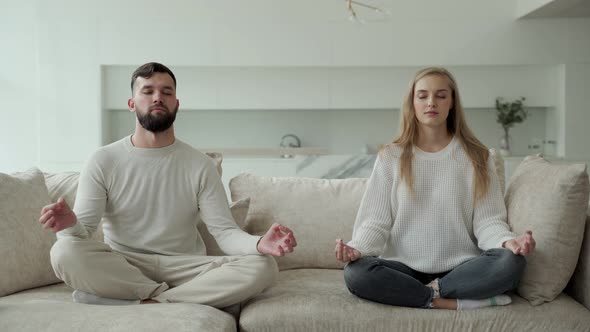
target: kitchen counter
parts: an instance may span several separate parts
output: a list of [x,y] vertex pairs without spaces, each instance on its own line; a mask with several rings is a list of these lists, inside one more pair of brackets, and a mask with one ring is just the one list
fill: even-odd
[[222,154],[226,158],[290,158],[301,155],[303,156],[316,155],[327,155],[329,152],[328,148],[318,147],[285,148],[281,147],[276,148],[214,148],[198,149],[203,152],[217,152]]

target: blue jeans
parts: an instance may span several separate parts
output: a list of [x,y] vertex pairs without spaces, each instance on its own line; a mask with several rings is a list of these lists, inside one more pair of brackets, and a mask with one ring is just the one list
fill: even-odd
[[523,256],[517,255],[506,249],[491,249],[484,252],[479,256],[462,263],[450,271],[436,274],[429,274],[416,271],[401,263],[374,257],[363,257],[358,260],[347,265],[344,270],[344,279],[350,292],[359,297],[376,302],[398,306],[429,308],[435,291],[425,285],[438,277],[440,298],[473,299],[482,299],[501,294],[516,287],[525,269],[526,261]]

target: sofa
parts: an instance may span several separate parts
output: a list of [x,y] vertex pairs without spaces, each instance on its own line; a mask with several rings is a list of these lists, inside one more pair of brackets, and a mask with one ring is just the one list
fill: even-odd
[[[283,331],[590,331],[590,211],[588,175],[585,165],[555,165],[537,155],[525,159],[512,176],[504,191],[509,223],[516,233],[531,228],[537,240],[537,250],[527,258],[527,268],[519,286],[511,295],[513,303],[507,306],[461,311],[417,309],[384,305],[363,300],[349,293],[343,279],[343,265],[334,259],[335,238],[350,240],[355,217],[368,179],[342,179],[338,180],[267,177],[241,174],[231,179],[229,185],[232,201],[230,207],[238,225],[251,234],[262,234],[274,221],[293,229],[299,244],[294,253],[276,259],[280,270],[277,282],[261,294],[242,303],[233,313],[202,305],[184,303],[124,306],[98,306],[72,303],[71,289],[56,278],[49,263],[49,250],[56,237],[37,223],[41,207],[61,197],[73,205],[79,173],[73,172],[45,174],[36,169],[14,174],[0,174],[0,272],[0,331]],[[210,255],[223,254],[200,221],[198,227]],[[503,188],[503,162],[495,153],[497,175]],[[102,241],[101,231],[93,234],[94,240]]]

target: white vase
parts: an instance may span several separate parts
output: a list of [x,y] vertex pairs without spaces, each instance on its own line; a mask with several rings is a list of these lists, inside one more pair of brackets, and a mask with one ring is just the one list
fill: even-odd
[[509,134],[509,130],[508,128],[504,128],[504,135],[500,138],[500,142],[499,146],[500,154],[504,157],[510,156],[512,155],[511,148],[511,138]]

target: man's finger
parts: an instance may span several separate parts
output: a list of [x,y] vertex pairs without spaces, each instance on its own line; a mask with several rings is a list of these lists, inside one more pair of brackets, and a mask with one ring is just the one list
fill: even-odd
[[59,208],[61,209],[70,208],[69,206],[63,197],[60,197],[56,203]]
[[48,205],[47,205],[42,208],[41,213],[41,214],[45,214],[47,211],[52,210],[55,208],[56,204],[57,203],[53,203]]
[[293,233],[289,228],[280,224],[277,224],[279,229],[283,232],[288,234],[289,233]]
[[280,233],[280,224],[276,223],[273,223],[270,228],[269,231],[271,231],[275,233]]
[[294,233],[288,233],[286,238],[292,247],[296,247],[297,246],[297,242],[293,234]]
[[46,226],[46,229],[50,229],[54,227],[57,223],[58,222],[54,219],[56,218],[52,218],[53,220],[48,221],[45,226]]
[[54,226],[56,220],[55,217],[50,217],[47,221],[43,226],[45,229],[48,229]]
[[290,238],[290,242],[294,248],[295,247],[297,246],[297,242],[295,237],[293,233],[292,232],[288,234],[288,237]]
[[289,253],[293,252],[293,249],[291,245],[287,242],[280,246],[282,247],[284,252]]
[[53,210],[50,210],[48,211],[42,215],[41,216],[39,219],[39,221],[41,224],[45,224],[50,217],[54,215],[54,214]]

